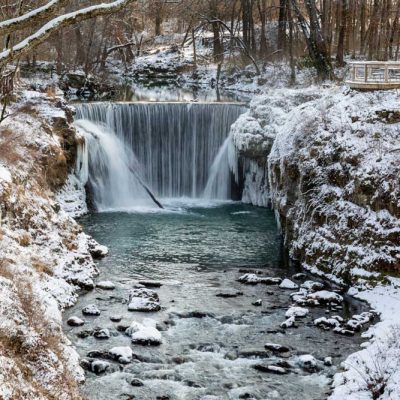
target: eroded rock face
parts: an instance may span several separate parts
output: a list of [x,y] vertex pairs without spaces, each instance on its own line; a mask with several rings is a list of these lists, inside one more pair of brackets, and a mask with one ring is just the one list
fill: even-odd
[[400,171],[399,147],[400,140],[396,93],[392,92],[380,92],[360,93],[341,88],[315,89],[298,90],[270,91],[253,102],[249,112],[243,115],[232,129],[234,142],[239,155],[244,159],[244,183],[243,200],[256,205],[266,205],[271,201],[293,258],[301,260],[304,266],[314,272],[322,272],[339,281],[349,283],[355,280],[379,279],[379,275],[370,272],[386,270],[397,271],[400,267],[400,184],[398,178]]
[[386,119],[376,120],[376,109],[390,109],[394,103],[393,94],[341,92],[328,91],[322,103],[311,102],[295,112],[300,122],[296,126],[288,124],[285,132],[278,136],[269,158],[271,192],[274,206],[279,212],[281,223],[291,245],[292,256],[303,260],[305,264],[333,274],[351,282],[364,270],[397,270],[400,266],[400,261],[396,256],[400,249],[400,210],[398,201],[400,194],[398,175],[400,171],[399,159],[391,150],[400,146],[400,139],[397,122],[389,124]]
[[265,94],[254,99],[250,106],[249,112],[241,115],[233,125],[231,130],[233,142],[235,146],[239,160],[240,169],[242,173],[242,201],[254,205],[266,207],[270,205],[270,200],[268,182],[268,155],[270,154],[275,138],[281,127],[285,122],[289,111],[303,102],[320,97],[320,94],[314,91],[307,90],[299,91],[286,89],[270,91]]
[[[21,90],[16,101],[8,110],[14,117],[4,120],[0,128],[0,146],[2,157],[0,165],[0,205],[1,227],[0,248],[0,338],[0,398],[28,398],[34,400],[52,397],[57,399],[62,391],[64,399],[79,399],[78,382],[84,379],[83,369],[79,366],[77,353],[72,348],[61,330],[61,311],[75,302],[79,287],[93,288],[93,277],[97,271],[89,251],[89,237],[83,233],[80,226],[66,214],[54,199],[54,191],[59,189],[64,183],[70,167],[74,162],[75,133],[72,124],[72,111],[61,97],[31,90]],[[82,325],[83,321],[78,317],[68,322],[72,325]]]

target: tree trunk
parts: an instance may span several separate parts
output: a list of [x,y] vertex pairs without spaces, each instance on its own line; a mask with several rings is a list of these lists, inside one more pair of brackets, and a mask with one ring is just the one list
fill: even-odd
[[400,9],[400,1],[398,0],[396,6],[396,13],[394,18],[390,35],[389,44],[389,59],[393,59],[394,56],[393,51],[393,47],[395,38],[399,33],[398,29],[399,25]]
[[287,2],[287,17],[289,24],[289,41],[288,45],[289,49],[289,59],[291,72],[289,84],[294,85],[296,81],[296,75],[294,58],[293,53],[293,22],[291,6],[290,2]]
[[286,36],[287,16],[286,11],[287,7],[286,6],[287,0],[280,0],[279,4],[278,35],[277,43],[278,47],[278,50],[285,51],[286,45]]
[[63,71],[63,41],[62,30],[61,30],[55,35],[55,39],[56,47],[55,45],[57,55],[56,60],[56,71],[58,75],[61,75]]
[[197,66],[197,57],[196,48],[195,35],[195,31],[193,28],[191,31],[192,37],[193,55],[193,62],[196,69]]
[[366,2],[362,0],[361,2],[360,17],[360,53],[363,54],[365,50],[366,30]]
[[376,54],[377,46],[377,38],[379,22],[379,14],[380,0],[374,0],[373,9],[370,22],[369,33],[368,59],[373,61],[373,59]]
[[250,49],[250,0],[241,0],[242,10],[242,23],[243,41],[247,48]]
[[85,59],[85,54],[83,44],[84,43],[82,34],[79,26],[77,26],[75,30],[76,48],[76,65],[81,66],[83,66]]
[[297,0],[292,0],[293,8],[296,14],[305,39],[306,41],[310,57],[317,72],[319,78],[323,80],[326,79],[331,79],[333,76],[333,71],[329,55],[328,56],[326,45],[323,37],[318,19],[318,15],[315,0],[305,0],[305,4],[308,15],[309,26],[298,5]]
[[214,62],[217,63],[221,63],[223,60],[223,47],[220,36],[220,30],[219,23],[217,22],[213,22],[212,24],[213,38],[213,54]]
[[261,57],[265,55],[266,56],[268,44],[267,46],[266,29],[266,0],[257,0],[257,6],[259,13],[261,26],[260,39],[260,55]]
[[340,27],[339,34],[336,59],[337,65],[337,66],[342,67],[344,66],[344,48],[346,39],[348,12],[349,12],[348,1],[349,0],[342,0],[341,5]]
[[160,14],[158,12],[155,18],[155,35],[158,36],[162,34],[161,26],[162,24],[162,18]]

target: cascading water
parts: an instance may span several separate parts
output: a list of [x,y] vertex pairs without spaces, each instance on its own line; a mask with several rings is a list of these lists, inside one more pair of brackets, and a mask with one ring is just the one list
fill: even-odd
[[76,174],[81,182],[89,182],[93,193],[93,200],[96,207],[99,211],[111,209],[124,209],[129,208],[133,205],[151,206],[152,202],[148,194],[141,183],[140,174],[140,166],[135,156],[113,132],[109,130],[104,126],[85,120],[78,120],[74,123],[78,131],[85,139],[80,151],[78,153]]
[[[103,134],[95,133],[96,141],[92,140],[93,135],[89,135],[89,163],[91,167],[87,176],[95,194],[99,199],[95,201],[100,207],[111,208],[124,207],[141,198],[146,200],[146,195],[136,191],[136,187],[131,185],[130,193],[110,192],[120,187],[126,187],[128,179],[119,168],[126,167],[127,163],[137,159],[133,166],[143,171],[143,179],[158,196],[172,198],[181,197],[217,199],[230,199],[232,174],[228,162],[229,154],[233,154],[228,135],[231,124],[246,110],[244,106],[238,104],[170,103],[92,103],[79,105],[77,109],[78,128],[89,121],[100,129]],[[104,137],[113,138],[113,145]],[[107,156],[111,164],[106,168]],[[127,172],[132,176],[132,165]],[[122,157],[117,165],[117,157]],[[100,150],[103,145],[108,149]],[[117,152],[111,155],[111,150]]]

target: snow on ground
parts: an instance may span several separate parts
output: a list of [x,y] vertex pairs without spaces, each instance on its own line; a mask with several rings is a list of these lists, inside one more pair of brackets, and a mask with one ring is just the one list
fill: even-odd
[[73,162],[74,132],[71,126],[71,110],[60,97],[24,89],[8,111],[10,115],[0,126],[0,222],[0,399],[42,399],[50,397],[60,399],[80,399],[77,382],[84,379],[83,371],[79,365],[78,355],[62,332],[62,310],[75,302],[80,287],[91,288],[96,269],[89,250],[94,246],[93,241],[69,215],[56,202],[54,192],[64,184],[69,171],[68,164]]
[[[142,54],[134,59],[132,63],[126,64],[117,59],[110,58],[107,63],[107,69],[114,78],[121,83],[128,81],[133,81],[135,85],[135,94],[137,90],[136,84],[153,88],[170,86],[171,92],[178,87],[187,89],[206,90],[214,90],[217,86],[225,94],[229,93],[237,97],[248,100],[250,95],[255,93],[262,94],[266,87],[273,88],[285,88],[289,86],[290,69],[286,62],[258,62],[261,74],[257,75],[255,68],[252,64],[246,65],[249,60],[243,60],[243,56],[236,48],[233,52],[227,50],[219,72],[218,64],[214,62],[211,41],[206,40],[207,45],[204,41],[211,32],[202,31],[197,34],[196,47],[197,63],[194,63],[192,39],[186,41],[184,46],[182,46],[184,35],[167,35],[163,38],[159,36],[150,48],[142,48]],[[314,81],[316,76],[313,70],[309,68],[297,68],[296,75],[296,86],[306,88]],[[146,32],[144,37],[149,36]]]
[[330,398],[332,400],[340,400],[344,399],[353,400],[368,400],[372,399],[391,400],[400,398],[400,318],[399,312],[400,304],[400,278],[390,278],[390,283],[386,285],[380,285],[361,290],[352,287],[349,291],[355,297],[366,301],[379,313],[381,321],[371,327],[363,336],[370,339],[369,342],[363,343],[363,349],[349,356],[343,364],[345,372],[336,374],[334,380],[334,391]]
[[[371,338],[367,347],[349,357],[344,365],[347,370],[335,376],[333,399],[400,399],[399,331],[400,327],[400,315],[397,311],[400,305],[399,279],[385,277],[385,271],[397,271],[400,264],[400,184],[398,179],[400,171],[400,129],[399,96],[396,91],[359,93],[343,87],[334,87],[300,89],[271,89],[254,99],[248,113],[242,115],[231,131],[238,155],[244,159],[245,201],[260,205],[271,202],[288,244],[291,256],[301,261],[304,267],[313,273],[340,283],[354,286],[348,293],[370,303],[382,320],[368,330],[366,336]],[[318,292],[310,297],[327,297],[326,293]]]

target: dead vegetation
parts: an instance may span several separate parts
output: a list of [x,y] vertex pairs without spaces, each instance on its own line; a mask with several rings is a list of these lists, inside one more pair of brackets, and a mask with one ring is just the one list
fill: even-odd
[[53,272],[53,267],[48,263],[44,261],[40,258],[36,256],[32,256],[31,259],[31,263],[35,270],[39,273],[44,273],[48,275],[52,276],[54,271]]
[[0,373],[13,391],[12,399],[21,400],[37,398],[75,400],[80,398],[78,384],[74,375],[70,369],[64,337],[58,317],[49,315],[51,308],[44,310],[45,296],[51,302],[55,300],[41,289],[41,284],[54,276],[52,257],[47,258],[48,251],[41,253],[40,248],[49,236],[49,230],[58,229],[61,236],[65,235],[68,239],[66,244],[59,242],[59,249],[65,252],[69,249],[76,249],[74,242],[76,228],[70,222],[57,226],[58,218],[51,220],[55,215],[53,196],[54,191],[62,186],[67,178],[69,162],[73,163],[74,159],[72,150],[67,158],[64,144],[67,140],[71,148],[75,142],[75,133],[69,122],[63,117],[52,118],[43,112],[40,104],[45,102],[46,110],[50,107],[57,109],[51,91],[34,103],[27,102],[22,107],[14,106],[15,119],[9,125],[9,117],[0,128],[0,160],[12,174],[12,183],[4,183],[0,192],[1,229],[0,236],[3,245],[13,247],[7,249],[8,255],[0,260],[0,292],[8,294],[11,301],[2,303],[0,310],[0,320],[7,324],[0,324],[0,355],[3,365],[9,366],[8,370],[2,369]]
[[[11,360],[13,364],[12,370],[8,371],[9,379],[14,390],[15,399],[29,399],[35,396],[42,396],[47,399],[55,400],[60,398],[73,399],[80,399],[78,385],[71,372],[65,367],[62,333],[61,327],[57,325],[46,317],[39,299],[35,296],[32,284],[33,278],[28,274],[20,272],[14,268],[9,260],[0,260],[0,275],[9,281],[8,287],[17,299],[16,306],[25,322],[23,326],[27,326],[29,330],[21,329],[9,330],[0,328],[0,353]],[[54,369],[55,373],[49,388],[44,387],[38,383],[37,376],[47,371],[49,367]],[[24,381],[24,386],[29,385],[29,393],[22,392],[19,388],[18,381]],[[44,269],[50,267],[36,259],[36,265]]]
[[6,128],[0,128],[0,160],[8,164],[17,165],[22,159],[22,157],[18,150],[22,143],[22,135],[16,133]]

